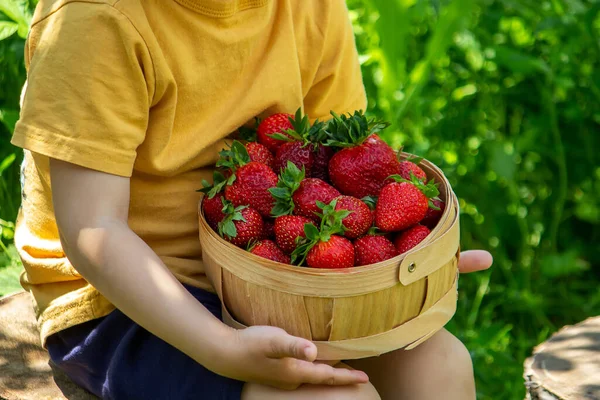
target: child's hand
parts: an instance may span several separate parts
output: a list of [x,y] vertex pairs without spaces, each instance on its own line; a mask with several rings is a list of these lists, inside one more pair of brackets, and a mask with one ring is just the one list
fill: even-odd
[[348,385],[364,383],[368,382],[368,377],[364,372],[342,368],[335,368],[323,363],[313,363],[317,355],[316,346],[308,340],[289,335],[282,329],[266,326],[255,326],[240,330],[233,330],[233,337],[227,347],[222,359],[217,361],[213,370],[219,374],[247,382],[254,382],[284,389],[292,390],[305,383],[328,385]]

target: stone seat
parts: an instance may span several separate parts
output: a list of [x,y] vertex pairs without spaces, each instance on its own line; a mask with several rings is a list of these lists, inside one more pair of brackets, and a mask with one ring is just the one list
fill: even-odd
[[15,294],[0,298],[0,400],[60,400],[64,399],[75,400],[97,399],[98,398],[73,383],[66,375],[52,367],[47,353],[40,345],[31,296],[25,292],[20,292]]

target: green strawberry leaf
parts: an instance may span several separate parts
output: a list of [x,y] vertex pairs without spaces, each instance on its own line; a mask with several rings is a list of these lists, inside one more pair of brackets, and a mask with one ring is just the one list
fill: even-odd
[[266,135],[277,140],[287,142],[291,142],[295,141],[295,139],[281,133],[275,133]]
[[251,160],[246,148],[240,141],[234,140],[229,150],[223,150],[219,152],[220,157],[216,164],[217,167],[222,168],[228,169],[234,171],[238,168],[251,162]]
[[319,230],[317,229],[315,225],[307,223],[304,226],[304,231],[307,239],[314,241],[319,240],[320,236]]
[[389,126],[389,123],[367,118],[361,110],[341,116],[332,111],[330,112],[333,117],[324,128],[327,139],[323,144],[334,147],[353,147],[359,145],[368,137],[372,134],[377,133]]
[[240,138],[248,142],[256,142],[257,140],[257,132],[256,127],[241,126],[238,130]]
[[430,208],[436,210],[441,210],[441,208],[437,206],[433,203],[432,199],[429,199],[428,203],[429,207]]
[[371,210],[373,210],[377,207],[376,206],[378,199],[376,196],[366,196],[361,199],[361,200],[368,205]]
[[291,214],[295,207],[292,197],[294,193],[300,186],[301,181],[305,178],[305,171],[304,166],[301,171],[297,166],[288,160],[287,167],[280,173],[278,182],[276,188],[270,188],[269,191],[275,200],[275,205],[271,213],[274,217]]
[[417,165],[419,165],[424,158],[419,156],[413,156],[409,158],[405,161],[409,161]]
[[218,223],[219,234],[223,237],[235,238],[237,235],[237,230],[232,220],[224,220]]
[[232,184],[235,180],[235,175],[232,174],[227,180],[224,176],[220,171],[216,170],[213,173],[213,183],[211,184],[207,181],[203,179],[202,182],[203,188],[197,191],[205,193],[208,197],[210,199],[214,198],[218,193],[222,192],[225,187]]

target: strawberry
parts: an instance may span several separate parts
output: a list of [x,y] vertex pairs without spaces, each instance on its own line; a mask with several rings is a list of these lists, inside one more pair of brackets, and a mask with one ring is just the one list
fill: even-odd
[[214,231],[218,231],[218,224],[225,218],[225,214],[222,211],[223,207],[223,200],[224,198],[222,194],[219,194],[211,198],[206,195],[203,200],[202,204],[204,212],[204,216],[206,220],[209,225]]
[[418,179],[422,180],[426,180],[427,176],[425,172],[417,165],[421,159],[417,158],[412,159],[403,161],[400,162],[400,168],[399,175],[403,178],[407,180],[411,180],[411,173],[415,175]]
[[389,177],[399,181],[387,184],[381,191],[376,208],[375,225],[384,232],[400,231],[416,224],[423,219],[427,212],[429,205],[429,198],[437,196],[439,192],[433,181],[425,184],[413,176],[413,181],[407,181],[397,175]]
[[341,221],[351,213],[346,210],[335,210],[337,200],[334,199],[329,205],[318,201],[318,207],[322,210],[320,224],[320,229],[311,224],[306,224],[304,227],[305,238],[300,240],[298,245],[292,254],[292,262],[301,265],[306,260],[308,266],[315,268],[348,268],[354,266],[354,248],[351,242],[347,239],[339,235],[345,231]]
[[370,209],[373,223],[375,222],[376,209],[376,205],[378,200],[378,198],[373,196],[366,196],[361,199]]
[[246,247],[252,241],[260,240],[264,234],[263,229],[263,221],[261,215],[255,210],[247,206],[240,206],[236,207],[229,201],[223,199],[223,211],[225,217],[218,225],[218,231],[221,236],[233,244],[240,247]]
[[333,235],[326,241],[320,241],[309,250],[306,260],[308,266],[314,268],[332,269],[345,268],[349,268],[354,266],[355,258],[354,248],[351,242],[347,239],[341,236]]
[[242,205],[248,205],[254,208],[263,216],[270,216],[274,202],[272,197],[268,190],[276,186],[277,182],[277,176],[269,167],[264,164],[256,162],[252,162],[239,168],[235,174],[236,178],[232,185],[226,187],[225,192],[225,197],[237,206]]
[[342,223],[345,228],[344,236],[350,239],[355,239],[365,234],[371,226],[373,222],[371,211],[368,205],[359,199],[349,196],[341,196],[336,198],[337,202],[335,208],[337,210],[347,210],[351,212],[347,217],[342,220]]
[[329,177],[328,166],[330,159],[334,153],[333,148],[325,146],[321,144],[317,144],[314,153],[314,161],[312,165],[312,172],[310,175],[311,177],[320,179],[327,182],[329,181]]
[[252,246],[249,251],[253,254],[270,260],[286,264],[290,264],[291,262],[290,256],[286,254],[271,240],[263,240]]
[[333,118],[328,123],[325,130],[329,140],[324,144],[342,149],[333,155],[329,163],[329,177],[334,186],[344,194],[360,198],[367,196],[377,196],[385,184],[385,180],[392,174],[398,174],[400,170],[400,164],[393,149],[379,138],[377,133],[389,125],[367,119],[360,110],[351,115],[341,117],[332,112]]
[[395,257],[398,253],[392,242],[384,236],[369,234],[357,239],[354,243],[356,266],[359,266],[373,264]]
[[313,167],[315,156],[311,145],[300,141],[295,141],[293,142],[288,142],[281,145],[277,150],[274,162],[274,171],[280,173],[287,166],[287,162],[290,161],[299,168],[303,168],[304,167],[306,175],[310,176]]
[[230,149],[221,151],[216,166],[225,170],[226,178],[224,176],[220,179],[219,190],[225,190],[225,195],[226,199],[231,201],[235,206],[248,205],[255,209],[264,216],[269,216],[271,212],[274,202],[268,190],[277,185],[277,177],[270,167],[260,162],[252,162],[250,156],[246,148],[242,143],[236,140],[232,144]]
[[295,192],[292,197],[295,206],[294,210],[294,214],[304,216],[310,218],[316,222],[319,220],[319,208],[317,205],[317,200],[327,204],[340,195],[339,191],[327,183],[317,178],[307,178],[301,182],[300,187]]
[[429,235],[430,231],[426,226],[420,225],[416,225],[401,233],[396,237],[394,241],[394,245],[397,250],[399,254],[403,254],[417,245]]
[[442,215],[445,208],[445,203],[440,199],[433,199],[432,202],[435,208],[430,206],[427,211],[426,215],[420,223],[426,226],[430,229],[432,229],[436,226],[440,219]]
[[[281,137],[286,138],[291,137],[285,133],[288,129],[294,129],[290,120],[294,118],[291,114],[283,113],[279,113],[270,116],[261,121],[257,129],[257,134],[258,142],[266,146],[272,153],[276,152],[277,148],[285,142]],[[276,138],[272,136],[278,134]]]
[[259,162],[264,164],[272,168],[274,163],[274,157],[272,153],[267,149],[267,147],[259,143],[254,142],[250,142],[246,144],[246,149],[250,158],[251,162]]
[[225,217],[225,215],[222,211],[224,206],[223,202],[224,198],[222,193],[224,188],[234,178],[227,177],[218,170],[213,170],[213,182],[212,184],[205,180],[202,180],[203,189],[197,190],[204,193],[204,198],[202,204],[205,218],[212,229],[216,231],[218,230],[218,223],[222,221]]
[[264,237],[267,239],[272,239],[275,237],[275,233],[274,226],[275,222],[274,219],[270,218],[265,218],[263,219],[264,225]]
[[294,117],[291,121],[293,128],[284,132],[292,139],[288,139],[289,143],[282,144],[277,150],[275,157],[275,170],[278,174],[287,166],[287,162],[290,161],[300,169],[304,167],[306,176],[312,176],[312,170],[316,155],[319,147],[318,143],[324,139],[323,129],[324,123],[317,121],[311,126],[308,116],[302,114],[301,109],[298,109]]
[[277,216],[293,214],[307,217],[316,222],[320,219],[315,213],[320,212],[315,202],[320,201],[327,203],[341,194],[335,188],[320,179],[314,178],[310,178],[304,179],[305,173],[304,169],[300,170],[289,160],[288,165],[282,172],[276,187],[269,190],[275,199],[275,206],[273,209],[273,216]]
[[277,244],[285,253],[290,254],[296,249],[298,238],[305,238],[305,233],[304,228],[306,224],[314,225],[311,220],[305,217],[299,216],[280,216],[275,219],[274,229],[275,233],[275,239]]

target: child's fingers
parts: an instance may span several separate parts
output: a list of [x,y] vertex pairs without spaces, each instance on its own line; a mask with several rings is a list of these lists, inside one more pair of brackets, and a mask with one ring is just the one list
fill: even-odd
[[319,385],[329,385],[333,386],[359,384],[366,383],[370,380],[364,372],[347,368],[335,368],[325,364],[319,364],[304,362],[299,362],[297,366],[294,368],[299,377],[300,381],[304,383]]
[[301,360],[312,361],[316,358],[316,348],[314,344],[308,340],[289,335],[282,330],[281,332],[273,335],[269,338],[266,354],[270,358],[287,358],[289,357]]
[[466,273],[478,271],[487,269],[492,265],[493,259],[490,253],[486,251],[482,250],[471,250],[467,251],[461,252],[458,266],[460,273]]

